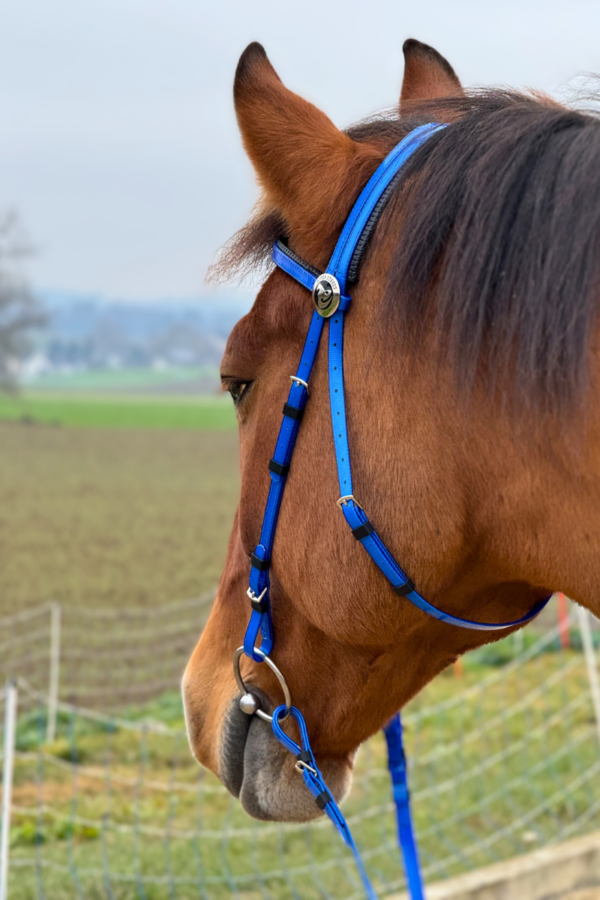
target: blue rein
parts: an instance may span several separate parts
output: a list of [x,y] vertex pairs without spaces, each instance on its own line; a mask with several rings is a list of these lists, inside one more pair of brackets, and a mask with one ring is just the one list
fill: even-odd
[[[354,496],[347,429],[343,371],[343,339],[344,319],[352,301],[348,293],[349,273],[357,270],[364,242],[382,211],[395,179],[403,165],[423,143],[447,126],[431,123],[415,129],[397,145],[380,165],[359,196],[345,224],[326,271],[322,274],[299,258],[279,240],[273,248],[273,262],[312,293],[315,307],[299,365],[283,410],[283,419],[273,457],[270,462],[271,482],[259,543],[252,554],[249,591],[252,612],[244,640],[244,653],[258,663],[272,652],[274,636],[269,595],[269,571],[274,538],[282,497],[298,432],[309,394],[308,384],[325,323],[329,318],[329,390],[340,498],[337,502],[352,532],[390,583],[395,592],[429,615],[443,622],[463,628],[484,631],[498,631],[525,624],[537,615],[548,601],[544,599],[520,619],[506,623],[484,623],[458,617],[439,609],[423,598],[383,542]],[[412,900],[423,900],[424,895],[410,810],[401,721],[398,713],[384,729],[388,748],[388,761],[396,807],[399,841]],[[302,745],[295,744],[283,731],[279,720],[287,709],[284,705],[273,712],[272,727],[277,738],[296,756],[306,785],[352,851],[368,897],[372,900],[376,897],[343,815],[326,787],[311,750],[305,723],[301,713],[292,706],[289,711],[299,725]],[[261,636],[260,655],[256,652],[259,631]]]

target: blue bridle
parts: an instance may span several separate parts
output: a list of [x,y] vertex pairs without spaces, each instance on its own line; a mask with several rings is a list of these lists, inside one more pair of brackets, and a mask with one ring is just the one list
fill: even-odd
[[[390,583],[395,593],[435,619],[458,627],[482,631],[500,631],[525,624],[535,617],[548,601],[542,600],[520,619],[506,623],[484,623],[455,616],[432,605],[418,593],[413,582],[395,560],[354,496],[347,429],[343,371],[343,339],[344,319],[352,301],[348,293],[350,281],[355,281],[364,247],[390,195],[402,166],[423,143],[447,126],[431,123],[416,128],[397,145],[380,165],[359,196],[345,224],[325,273],[321,273],[298,257],[279,240],[273,248],[273,262],[312,293],[315,306],[299,365],[283,410],[283,419],[273,457],[269,464],[271,482],[259,542],[251,556],[250,586],[248,592],[253,610],[244,639],[243,652],[256,662],[268,661],[284,685],[282,677],[270,659],[274,637],[270,603],[269,568],[281,501],[300,424],[309,395],[309,380],[325,324],[329,318],[329,391],[340,498],[337,502],[352,532]],[[298,768],[319,806],[328,814],[353,852],[368,896],[375,896],[343,816],[324,783],[310,748],[307,730],[300,712],[289,703],[274,710],[272,718],[273,731],[280,741],[298,757]],[[385,729],[400,839],[408,883],[413,900],[423,900],[423,890],[410,814],[401,723],[397,714]],[[299,725],[302,740],[299,746],[285,734],[280,723],[290,713]],[[240,647],[236,660],[238,676]],[[255,712],[251,704],[244,711]]]

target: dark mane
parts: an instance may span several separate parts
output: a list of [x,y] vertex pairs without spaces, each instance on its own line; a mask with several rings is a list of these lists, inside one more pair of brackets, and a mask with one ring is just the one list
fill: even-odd
[[[399,238],[394,253],[385,297],[383,320],[387,337],[401,334],[416,347],[434,325],[444,336],[438,347],[451,363],[463,388],[470,388],[481,375],[490,390],[498,388],[518,406],[547,411],[565,410],[583,398],[589,378],[590,351],[597,332],[600,301],[600,119],[596,113],[567,109],[546,98],[509,91],[489,90],[420,105],[411,115],[381,114],[352,127],[348,133],[357,141],[377,142],[385,155],[409,130],[427,121],[451,121],[452,125],[428,141],[410,160],[378,228],[380,236],[397,222]],[[276,212],[253,219],[225,248],[212,273],[218,277],[268,264],[273,239],[286,233],[287,225]]]
[[[406,167],[402,182],[391,203],[381,230],[401,218],[400,238],[395,249],[384,304],[386,333],[409,335],[418,344],[432,324],[443,337],[438,349],[450,360],[461,385],[468,388],[482,375],[489,389],[501,388],[513,405],[549,411],[567,410],[583,398],[589,378],[590,350],[596,338],[600,300],[600,119],[594,114],[570,110],[536,97],[499,90],[435,104],[437,110],[454,120],[452,125],[426,143]],[[407,130],[405,120],[360,125],[356,137],[364,140],[386,135],[392,145]],[[420,115],[414,125],[429,119]]]

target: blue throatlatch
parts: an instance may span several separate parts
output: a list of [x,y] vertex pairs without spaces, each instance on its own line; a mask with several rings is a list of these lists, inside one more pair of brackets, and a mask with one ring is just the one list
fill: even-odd
[[[269,595],[269,567],[280,506],[298,431],[309,395],[308,383],[325,323],[329,317],[329,392],[340,495],[338,503],[353,534],[388,580],[396,593],[432,617],[458,627],[483,631],[498,631],[525,624],[537,615],[548,601],[539,601],[529,613],[509,623],[484,623],[455,616],[432,605],[417,592],[413,583],[396,561],[354,497],[347,430],[343,372],[343,340],[344,318],[352,300],[347,293],[350,280],[356,280],[361,254],[393,188],[395,179],[404,163],[429,138],[448,126],[432,123],[417,127],[397,145],[380,165],[359,196],[345,224],[327,269],[323,274],[299,258],[279,240],[273,248],[273,262],[313,293],[316,309],[313,315],[299,365],[283,410],[283,419],[273,458],[270,462],[271,483],[259,542],[252,556],[249,595],[253,611],[244,639],[244,653],[258,663],[271,653],[274,638]],[[413,900],[423,900],[424,894],[410,812],[401,721],[398,713],[384,729],[387,741],[389,765],[397,814],[398,832],[408,884]],[[285,705],[273,713],[272,725],[275,735],[298,758],[304,781],[319,805],[329,816],[354,854],[367,895],[372,900],[376,897],[341,811],[326,788],[313,756],[303,716],[293,706],[290,711],[300,727],[302,746],[295,744],[282,730],[279,721],[285,710]],[[261,632],[260,655],[254,651]]]

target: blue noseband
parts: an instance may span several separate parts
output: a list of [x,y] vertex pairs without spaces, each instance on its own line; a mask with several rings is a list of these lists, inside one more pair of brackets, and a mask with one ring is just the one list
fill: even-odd
[[[252,612],[244,640],[243,652],[258,663],[271,653],[274,638],[269,595],[269,569],[280,506],[298,432],[309,394],[309,380],[325,323],[329,319],[329,393],[340,496],[337,502],[356,540],[361,544],[390,583],[395,593],[435,619],[458,627],[482,631],[498,631],[525,624],[537,615],[548,601],[544,599],[522,618],[506,623],[485,623],[452,615],[431,604],[418,593],[413,582],[396,561],[354,496],[347,429],[343,371],[343,332],[345,315],[350,307],[349,285],[356,280],[362,252],[395,185],[395,180],[403,165],[422,144],[447,126],[431,123],[415,129],[397,145],[380,165],[359,196],[345,224],[326,271],[322,273],[302,260],[279,240],[273,248],[273,262],[313,294],[315,307],[299,365],[283,410],[283,419],[273,458],[270,462],[271,482],[259,543],[252,554],[249,591]],[[298,710],[283,706],[274,711],[271,724],[278,739],[296,755],[306,784],[320,806],[330,817],[357,857],[356,849],[341,813],[325,786],[311,751],[304,722]],[[385,730],[397,812],[398,828],[412,900],[421,900],[423,893],[410,815],[400,720],[396,716]],[[290,712],[299,724],[303,742],[298,746],[286,736],[278,723]],[[361,862],[356,859],[368,897],[375,897]],[[255,646],[260,632],[262,639],[260,647]]]

